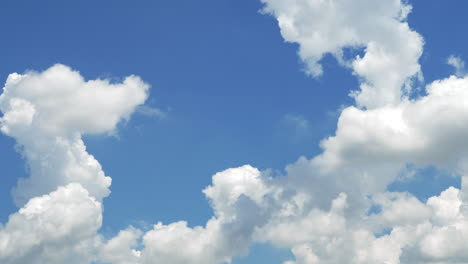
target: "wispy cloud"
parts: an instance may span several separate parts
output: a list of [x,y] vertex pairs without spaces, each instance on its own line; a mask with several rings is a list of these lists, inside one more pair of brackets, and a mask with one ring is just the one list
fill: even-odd
[[163,119],[167,117],[168,113],[167,111],[163,111],[163,110],[145,105],[142,105],[137,107],[136,112],[138,114],[153,118],[158,118]]
[[466,74],[465,67],[465,63],[459,56],[451,55],[450,55],[447,60],[447,64],[454,67],[456,76],[459,77],[465,76]]
[[283,119],[286,124],[293,126],[296,131],[307,131],[310,127],[310,123],[303,115],[295,114],[286,114]]

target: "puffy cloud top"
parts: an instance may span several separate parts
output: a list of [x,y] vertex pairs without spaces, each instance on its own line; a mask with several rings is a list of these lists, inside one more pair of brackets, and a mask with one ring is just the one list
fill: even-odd
[[0,110],[4,113],[1,130],[5,133],[11,135],[18,135],[21,130],[34,129],[49,135],[68,135],[74,133],[100,133],[112,131],[120,120],[129,118],[137,105],[143,104],[148,95],[149,85],[145,83],[138,77],[133,75],[125,78],[122,83],[112,83],[108,80],[102,79],[86,81],[79,73],[64,65],[58,64],[41,73],[29,72],[23,75],[15,73],[9,75],[0,98]]
[[111,193],[108,189],[111,183],[111,178],[105,175],[98,161],[86,152],[86,148],[80,136],[86,133],[108,133],[113,132],[120,121],[128,119],[135,110],[137,106],[143,104],[148,96],[149,85],[145,83],[138,77],[133,75],[125,78],[121,83],[113,83],[108,80],[100,79],[86,81],[79,73],[64,65],[58,64],[42,72],[28,72],[24,74],[12,73],[8,77],[0,97],[0,109],[4,115],[0,119],[0,131],[15,138],[28,162],[31,173],[30,178],[20,180],[17,187],[13,191],[17,205],[22,205],[32,197],[50,192],[59,186],[75,182],[82,184],[94,197],[101,199]]
[[17,264],[31,263],[42,264],[48,263],[53,264],[69,263],[74,264],[89,263],[99,241],[96,234],[102,223],[102,209],[101,204],[89,195],[88,191],[78,184],[69,184],[54,191],[49,194],[33,198],[22,208],[16,213],[11,215],[8,222],[4,228],[0,228],[0,259],[2,263]]
[[[318,0],[261,0],[265,5],[264,11],[273,15],[277,20],[283,37],[285,41],[299,44],[299,55],[306,65],[308,73],[318,77],[323,72],[320,61],[325,54],[332,54],[342,63],[348,67],[352,67],[355,73],[363,78],[360,91],[352,93],[358,105],[369,108],[398,103],[404,95],[401,88],[410,78],[420,72],[419,58],[422,53],[423,39],[419,34],[411,30],[405,21],[412,8],[400,0],[386,0],[382,1],[366,0],[332,0],[328,1]],[[349,60],[345,55],[348,49],[364,49],[364,56],[358,56]]]

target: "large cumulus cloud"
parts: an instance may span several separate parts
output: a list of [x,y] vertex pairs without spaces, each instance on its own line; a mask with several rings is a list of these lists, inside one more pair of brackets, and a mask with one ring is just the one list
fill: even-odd
[[57,187],[73,182],[81,183],[94,197],[100,200],[108,195],[111,178],[105,175],[98,161],[91,155],[87,153],[86,148],[81,138],[82,134],[99,133],[112,133],[119,121],[128,119],[138,105],[143,104],[147,97],[149,86],[136,76],[129,76],[120,83],[112,83],[108,80],[102,79],[86,81],[79,73],[64,65],[58,64],[42,72],[35,72],[31,71],[24,74],[13,73],[8,76],[0,100],[0,110],[4,114],[0,121],[0,129],[5,134],[14,137],[21,148],[21,152],[27,160],[30,171],[29,178],[21,179],[13,192],[16,204],[23,205],[30,198],[50,192]]
[[81,138],[82,134],[97,133],[112,133],[120,121],[129,118],[137,106],[143,104],[147,97],[149,86],[136,76],[129,76],[120,83],[112,83],[108,80],[102,79],[86,81],[79,73],[64,65],[58,64],[42,72],[29,71],[24,74],[12,73],[8,77],[0,97],[0,109],[3,115],[0,119],[0,130],[5,134],[15,138],[20,151],[28,164],[29,178],[21,178],[13,190],[14,200],[21,209],[10,217],[5,226],[0,228],[0,262],[13,263],[89,263],[94,260],[101,243],[101,238],[97,233],[102,221],[102,199],[110,193],[111,178],[105,175],[98,161],[86,151],[86,147]]

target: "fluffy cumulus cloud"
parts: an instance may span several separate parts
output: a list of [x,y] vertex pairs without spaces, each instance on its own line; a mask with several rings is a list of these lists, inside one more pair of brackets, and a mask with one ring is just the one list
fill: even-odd
[[107,80],[93,80],[87,81],[77,72],[64,65],[56,65],[42,72],[12,73],[8,77],[0,97],[0,109],[3,115],[0,119],[0,129],[3,133],[16,139],[20,151],[27,163],[30,174],[28,178],[21,178],[13,191],[14,199],[17,205],[22,207],[18,213],[12,215],[4,227],[0,229],[0,263],[89,263],[95,254],[100,240],[97,231],[101,225],[101,200],[110,193],[111,178],[105,175],[98,161],[88,153],[81,138],[82,134],[99,133],[112,133],[120,121],[128,119],[137,106],[143,104],[147,97],[149,86],[136,76],[129,76],[120,83],[112,83]]
[[111,183],[111,178],[106,176],[97,160],[91,155],[86,152],[86,148],[81,138],[82,134],[101,133],[112,133],[119,121],[128,119],[138,105],[143,104],[147,97],[149,86],[136,76],[130,76],[124,79],[122,83],[112,83],[108,80],[94,80],[86,81],[79,73],[66,66],[58,64],[42,72],[28,72],[24,74],[13,73],[8,76],[0,100],[0,110],[4,114],[0,121],[0,130],[7,135],[14,137],[21,147],[21,151],[27,161],[31,173],[29,178],[21,179],[13,192],[16,204],[21,206],[29,199],[35,196],[50,192],[57,187],[73,182],[77,182],[83,185],[92,195],[100,200],[109,194],[109,187]]
[[4,263],[18,264],[29,263],[89,263],[96,247],[99,243],[99,239],[96,235],[97,230],[101,227],[102,219],[101,213],[102,209],[101,204],[94,198],[90,196],[87,190],[77,183],[73,183],[59,188],[49,194],[33,198],[22,208],[16,213],[11,215],[8,222],[0,231],[0,260]]
[[[213,184],[204,190],[214,209],[215,215],[203,226],[189,227],[187,222],[182,221],[169,224],[157,223],[151,230],[140,234],[142,250],[137,252],[127,247],[127,250],[120,250],[121,246],[126,244],[135,246],[134,242],[138,240],[136,236],[120,234],[111,240],[104,249],[105,261],[113,260],[112,263],[128,263],[122,260],[131,259],[135,263],[147,264],[158,263],[172,263],[176,264],[189,263],[199,264],[214,263],[229,263],[232,256],[246,254],[249,245],[252,241],[256,228],[265,224],[268,219],[268,203],[264,197],[268,192],[265,181],[262,177],[260,171],[250,166],[244,166],[239,168],[228,169],[213,176]],[[113,258],[107,257],[109,249],[119,248],[120,252],[126,252],[126,255],[112,254]],[[134,230],[124,232],[136,234]]]
[[[326,0],[261,0],[265,5],[263,11],[275,17],[285,40],[299,44],[299,56],[305,62],[308,73],[319,77],[323,70],[319,61],[327,54],[334,55],[342,65],[351,69],[361,80],[360,90],[352,92],[357,104],[342,110],[335,134],[321,141],[323,153],[309,159],[304,156],[286,167],[284,175],[273,177],[249,165],[228,169],[213,175],[212,184],[202,190],[213,209],[213,216],[202,226],[191,226],[185,221],[155,224],[152,228],[143,230],[133,227],[122,230],[114,238],[106,239],[98,233],[102,220],[102,201],[109,193],[110,177],[106,176],[97,160],[87,152],[81,136],[90,133],[114,133],[118,123],[129,118],[146,100],[149,86],[136,76],[129,76],[118,84],[103,80],[87,81],[77,72],[63,65],[56,65],[45,71],[9,75],[0,99],[0,128],[3,133],[16,139],[30,169],[30,178],[20,179],[13,192],[16,203],[21,207],[0,229],[0,263],[102,263],[125,264],[184,263],[204,264],[229,263],[234,256],[247,254],[249,245],[259,242],[290,249],[295,257],[283,264],[330,264],[347,263],[362,264],[377,263],[446,264],[467,263],[468,221],[468,141],[465,133],[468,129],[468,78],[461,74],[464,63],[454,56],[447,61],[458,70],[457,75],[434,81],[426,87],[424,95],[410,99],[411,81],[420,74],[419,58],[422,52],[423,40],[405,21],[412,7],[400,0]],[[436,166],[463,180],[461,188],[451,187],[423,202],[410,193],[388,191],[388,186],[407,172],[408,165],[418,168]],[[364,55],[348,58],[349,49],[363,49]]]
[[133,264],[138,263],[141,252],[135,249],[138,244],[138,240],[143,232],[133,227],[130,227],[126,229],[119,232],[118,235],[106,242],[101,248],[99,252],[99,259],[107,263],[120,264]]
[[464,136],[468,128],[468,107],[465,102],[468,98],[468,78],[458,78],[453,76],[446,79],[436,81],[426,87],[427,95],[413,101],[406,100],[395,106],[364,111],[355,107],[350,107],[344,110],[339,119],[336,135],[327,139],[322,142],[325,152],[316,160],[328,168],[343,166],[347,163],[355,164],[357,163],[398,161],[399,163],[408,162],[424,165],[430,164],[445,165],[466,154],[468,143]]
[[[382,1],[364,0],[351,1],[347,0],[332,0],[328,1],[316,0],[261,0],[265,5],[264,12],[272,14],[277,20],[283,37],[285,41],[299,44],[299,56],[305,63],[307,72],[315,76],[321,75],[323,71],[320,61],[327,53],[334,56],[345,65],[352,68],[355,73],[363,79],[360,91],[352,92],[358,105],[370,108],[397,103],[405,94],[401,88],[403,84],[407,83],[420,72],[420,66],[418,60],[422,52],[423,41],[421,36],[410,28],[406,20],[407,16],[411,10],[411,6],[400,0],[386,0]],[[346,55],[351,50],[364,49],[364,55],[348,59]]]

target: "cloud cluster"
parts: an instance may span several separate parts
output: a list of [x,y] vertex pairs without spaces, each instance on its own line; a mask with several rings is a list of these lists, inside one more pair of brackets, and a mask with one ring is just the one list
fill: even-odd
[[[463,263],[467,261],[466,250],[466,216],[460,211],[461,201],[458,189],[451,187],[438,196],[432,197],[424,204],[417,199],[406,193],[380,193],[372,201],[381,207],[381,212],[363,216],[358,221],[354,221],[350,218],[344,218],[339,213],[331,211],[319,217],[310,218],[311,223],[315,218],[316,224],[309,228],[292,221],[288,226],[298,228],[295,233],[289,233],[287,241],[280,237],[270,236],[269,240],[282,246],[290,247],[297,260],[285,262],[289,264],[328,263],[332,264],[339,263]],[[315,227],[316,233],[310,233],[306,236],[293,236],[290,234],[301,234],[307,230],[313,230]],[[275,227],[281,230],[285,227],[277,224]],[[290,227],[283,232],[293,232]],[[332,220],[341,220],[338,224]]]
[[[261,0],[265,5],[264,11],[277,18],[284,40],[299,43],[299,55],[307,65],[308,72],[316,76],[323,73],[319,62],[325,54],[331,54],[362,79],[360,91],[352,93],[357,104],[343,109],[339,118],[336,133],[322,141],[323,153],[310,159],[302,157],[285,168],[285,175],[273,177],[249,165],[228,169],[213,175],[212,184],[202,191],[213,209],[213,215],[205,225],[192,227],[185,221],[166,224],[158,223],[148,230],[129,227],[108,240],[97,233],[102,223],[102,201],[109,193],[110,177],[106,176],[97,160],[87,152],[81,136],[88,133],[113,133],[120,121],[128,119],[146,100],[149,86],[136,76],[127,77],[120,83],[112,83],[107,80],[86,81],[79,73],[63,65],[56,65],[41,73],[10,74],[0,97],[0,128],[3,133],[15,138],[30,168],[30,177],[19,181],[13,192],[16,203],[21,207],[0,230],[0,263],[102,263],[125,264],[184,263],[204,264],[229,263],[233,256],[247,254],[249,245],[265,241],[279,247],[291,249],[295,258],[283,264],[389,263],[415,263],[452,264],[468,262],[467,246],[468,236],[468,141],[464,132],[468,130],[468,78],[458,74],[426,85],[425,95],[410,100],[407,95],[412,79],[420,73],[419,58],[422,52],[423,41],[421,36],[410,28],[405,20],[412,7],[399,0],[335,0],[331,1],[287,0]],[[451,187],[423,202],[410,193],[390,192],[387,187],[404,173],[408,165],[420,168],[431,165],[463,179],[461,188]],[[364,55],[349,59],[345,54],[349,49],[364,48]],[[463,68],[463,61],[452,57],[448,62],[459,70]]]

